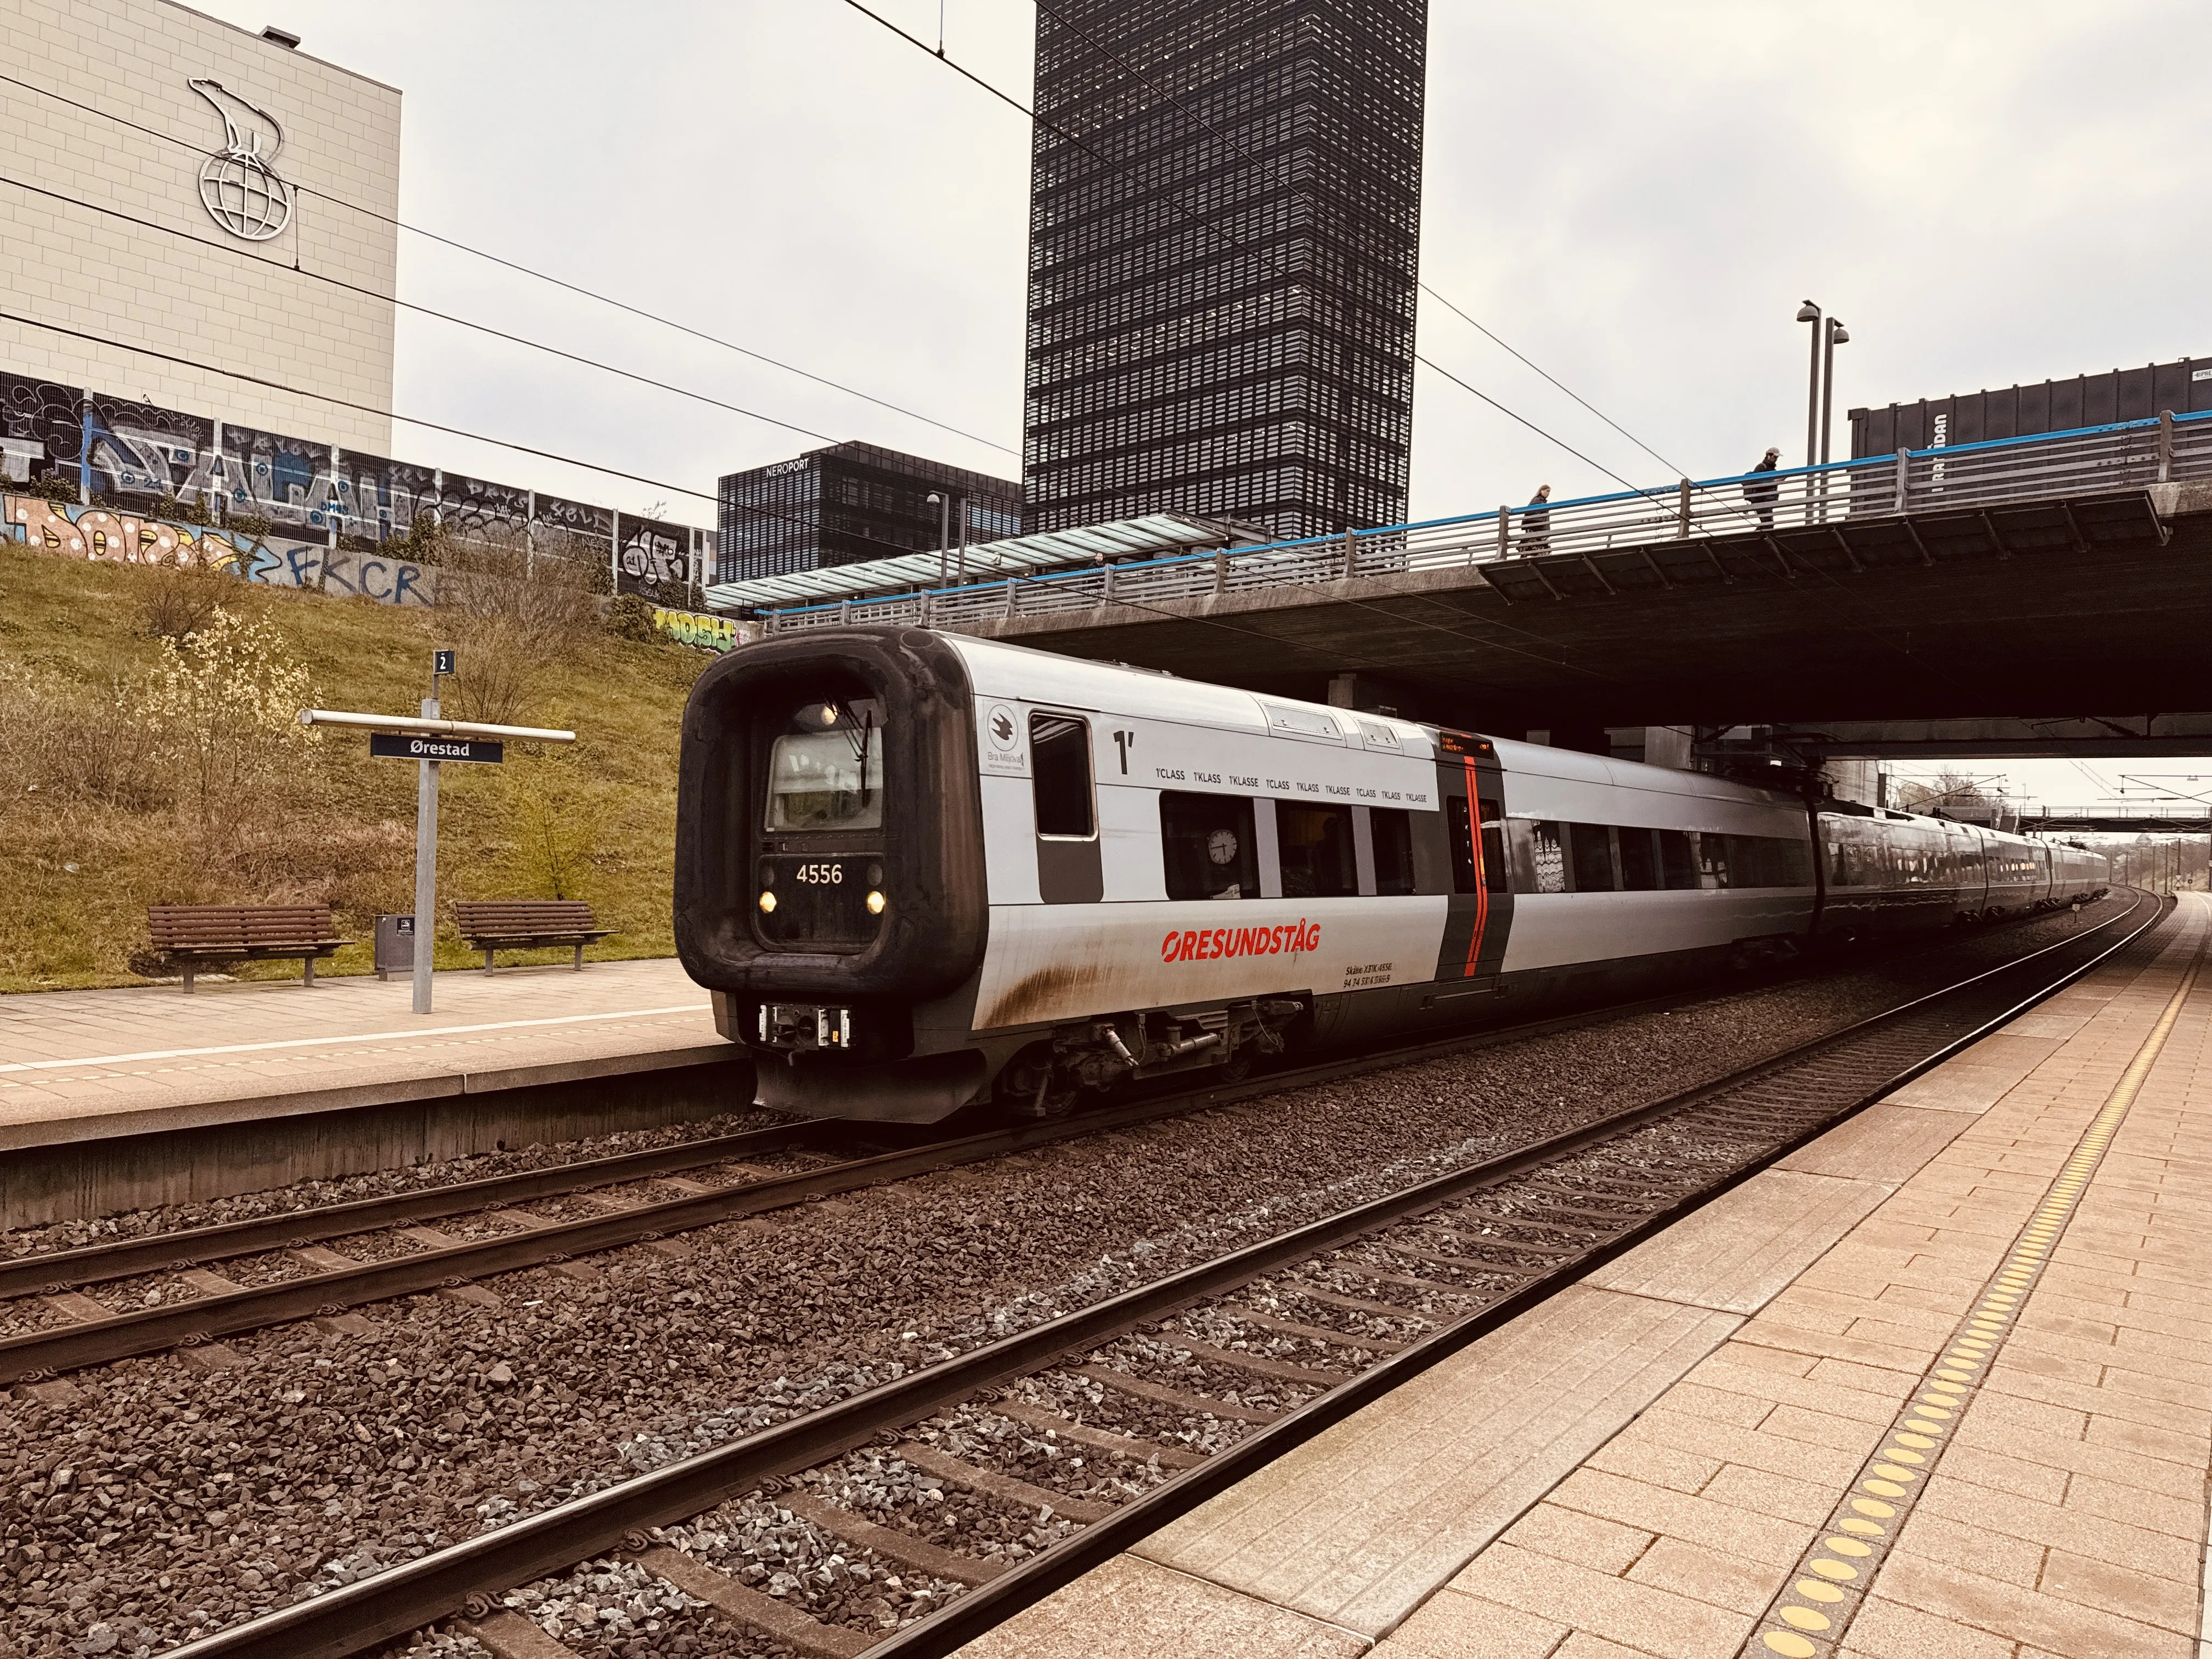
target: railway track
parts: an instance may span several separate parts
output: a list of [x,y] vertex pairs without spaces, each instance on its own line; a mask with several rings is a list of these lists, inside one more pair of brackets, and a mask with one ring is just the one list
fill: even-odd
[[[558,1652],[501,1596],[597,1557],[616,1555],[772,1639],[819,1659],[918,1659],[947,1653],[1425,1368],[1532,1307],[2093,969],[2129,951],[2148,959],[2164,905],[2148,895],[2098,927],[1708,1084],[1341,1211],[962,1352],[902,1378],[240,1624],[176,1650],[182,1659],[341,1659],[453,1613],[495,1654]],[[968,1589],[947,1605],[894,1633],[817,1622],[716,1566],[682,1524],[763,1492],[810,1522],[899,1568]],[[971,1504],[1036,1508],[1079,1528],[1023,1559],[967,1557],[902,1525],[881,1525],[839,1505],[857,1464],[896,1463]],[[971,1427],[989,1420],[1149,1474],[1114,1503],[1008,1474]],[[1208,1425],[1209,1447],[1147,1437],[1142,1419]],[[944,1145],[889,1158],[947,1155]],[[1288,1086],[1279,1075],[1249,1091]]]
[[[45,1382],[72,1370],[176,1348],[200,1349],[222,1337],[303,1318],[338,1318],[352,1309],[415,1293],[460,1291],[483,1278],[643,1243],[878,1184],[1394,1065],[1588,1026],[1700,1000],[1711,988],[1271,1073],[1240,1084],[1163,1094],[1061,1121],[932,1139],[875,1157],[843,1158],[793,1174],[773,1176],[745,1161],[819,1148],[855,1126],[803,1122],[251,1219],[0,1261],[0,1322],[33,1328],[0,1337],[0,1383]],[[582,1201],[594,1213],[556,1219],[519,1206],[550,1199]],[[95,1291],[126,1279],[132,1296],[159,1293],[135,1308],[101,1303]],[[482,1236],[459,1238],[422,1224],[459,1218]],[[222,1270],[243,1263],[255,1283]],[[657,1187],[678,1195],[657,1198],[635,1188]],[[689,1176],[720,1173],[721,1181],[702,1183]]]
[[[1171,1117],[1374,1069],[1585,1027],[1701,1000],[1714,994],[1705,988],[1271,1072],[1240,1083],[1159,1094],[1064,1120],[943,1137],[776,1174],[748,1161],[824,1150],[859,1126],[805,1121],[386,1195],[0,1261],[0,1324],[26,1328],[0,1337],[0,1384],[46,1382],[71,1370],[177,1348],[202,1349],[222,1337],[304,1318],[338,1319],[353,1309],[417,1293],[462,1292],[482,1279],[575,1259],[896,1180]],[[553,1218],[524,1206],[551,1200],[587,1212]],[[99,1299],[112,1285],[141,1302],[127,1308]],[[896,1126],[867,1126],[878,1140],[903,1139]],[[458,1223],[478,1235],[461,1237],[426,1224]]]

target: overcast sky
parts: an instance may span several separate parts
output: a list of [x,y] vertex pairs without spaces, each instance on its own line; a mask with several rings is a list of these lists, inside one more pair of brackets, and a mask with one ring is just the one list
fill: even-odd
[[[1423,277],[1663,457],[1647,455],[1430,300],[1419,316],[1421,350],[1597,462],[1581,462],[1425,369],[1418,380],[1412,510],[1420,518],[1522,501],[1544,481],[1561,497],[1672,477],[1737,472],[1772,442],[1796,465],[1803,449],[1807,296],[1848,322],[1853,341],[1838,353],[1836,447],[1848,453],[1845,408],[2209,353],[2212,8],[2190,1],[1865,0],[1850,6],[1594,0],[1508,6],[1459,0],[1431,11]],[[309,52],[404,89],[404,219],[658,312],[975,434],[968,439],[403,235],[401,293],[793,422],[802,433],[635,386],[402,313],[397,408],[710,492],[716,475],[854,437],[1018,477],[1029,132],[1024,118],[838,0],[198,0],[228,21],[292,28]],[[402,426],[397,453],[488,477],[712,524],[709,500],[597,479]],[[946,52],[1026,102],[1035,12],[1024,0],[944,0]],[[939,0],[871,0],[876,9],[935,43]]]

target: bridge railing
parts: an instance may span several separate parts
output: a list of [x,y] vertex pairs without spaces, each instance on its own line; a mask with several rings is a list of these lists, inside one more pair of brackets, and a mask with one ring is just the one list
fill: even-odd
[[1582,555],[1671,541],[1820,529],[1910,514],[1983,508],[2212,477],[2212,411],[1867,458],[1817,466],[1676,483],[1332,536],[1050,573],[772,611],[763,618],[768,632],[861,623],[903,623],[956,629],[984,622],[1115,605],[1139,611],[1163,601],[1414,571],[1469,567],[1503,559]]

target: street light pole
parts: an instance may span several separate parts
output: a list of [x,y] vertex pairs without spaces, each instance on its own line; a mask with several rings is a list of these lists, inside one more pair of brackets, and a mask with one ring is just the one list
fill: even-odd
[[1832,407],[1832,375],[1834,347],[1850,342],[1849,331],[1840,321],[1831,317],[1827,321],[1821,371],[1821,404],[1819,455],[1820,463],[1825,466],[1831,459],[1830,442]]
[[938,583],[940,587],[945,585],[947,574],[946,562],[950,539],[950,495],[939,492],[932,492],[926,496],[926,503],[938,506],[939,509],[940,528],[938,548]]
[[1796,320],[1814,325],[1810,342],[1810,361],[1808,371],[1808,434],[1806,455],[1808,467],[1816,464],[1824,331],[1820,326],[1823,313],[1819,306],[1808,300],[1801,303]]

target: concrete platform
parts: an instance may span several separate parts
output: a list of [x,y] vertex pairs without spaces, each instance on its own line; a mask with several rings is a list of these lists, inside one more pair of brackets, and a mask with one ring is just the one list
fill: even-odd
[[409,983],[360,975],[299,983],[203,984],[189,997],[173,986],[0,996],[0,1227],[27,1224],[143,1204],[204,1199],[300,1178],[705,1115],[750,1100],[749,1067],[714,1031],[708,998],[672,958],[438,975],[434,1014],[414,1015]]
[[2148,969],[2105,970],[1521,1319],[1484,1339],[964,1650],[974,1656],[1384,1654],[1394,1659],[2109,1659],[2198,1651],[2212,1425],[2212,961],[2199,969],[2212,903],[2188,896]]

